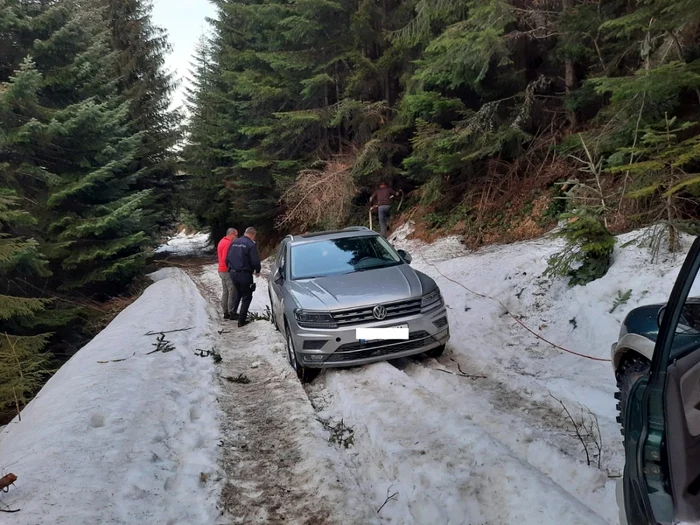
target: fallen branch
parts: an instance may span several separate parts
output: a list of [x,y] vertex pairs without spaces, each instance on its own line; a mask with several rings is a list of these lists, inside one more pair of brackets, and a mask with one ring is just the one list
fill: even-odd
[[[440,368],[435,368],[434,370],[453,375],[460,377],[465,377],[473,380],[480,379],[486,379],[487,377],[488,376],[478,375],[473,375],[464,373],[461,369],[459,373],[454,372],[446,369]],[[459,364],[458,367],[459,369]]]
[[212,357],[213,361],[218,364],[222,361],[222,358],[218,351],[214,348],[210,350],[196,349],[194,355],[200,357],[204,358],[208,357]]
[[135,356],[135,351],[131,356],[124,358],[112,360],[98,361],[96,362],[99,364],[104,364],[121,362],[125,361]]
[[[579,404],[581,410],[580,421],[577,421],[562,400],[558,399],[549,391],[549,396],[560,404],[562,408],[573,428],[576,436],[583,447],[586,458],[587,465],[592,466],[594,459],[598,469],[602,469],[603,443],[598,418],[589,408]],[[588,416],[588,421],[586,421],[584,407]]]
[[185,328],[167,331],[155,331],[157,332],[150,331],[147,333],[143,335],[145,336],[152,336],[156,335],[167,334],[185,331],[188,331],[192,329],[192,327],[187,327],[189,328]]
[[389,495],[389,492],[393,486],[394,485],[390,485],[390,486],[387,490],[387,496],[384,502],[377,511],[377,514],[379,514],[381,510],[385,507],[388,502],[392,500],[396,500],[396,497],[400,494],[397,492],[392,493],[394,494]]
[[247,376],[243,374],[239,374],[237,377],[229,376],[225,377],[226,380],[233,383],[243,384],[247,384],[251,383],[251,381]]
[[151,345],[157,347],[152,351],[147,353],[146,355],[150,355],[158,352],[167,353],[175,350],[175,346],[169,341],[165,339],[164,333],[160,333],[159,337],[158,337],[156,342]]

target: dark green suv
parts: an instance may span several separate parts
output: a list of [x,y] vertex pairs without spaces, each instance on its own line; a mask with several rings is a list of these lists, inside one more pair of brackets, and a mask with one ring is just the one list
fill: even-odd
[[700,522],[700,298],[700,279],[697,272],[700,267],[700,237],[694,242],[679,275],[667,304],[640,307],[629,313],[623,324],[618,342],[612,346],[612,359],[619,387],[619,420],[623,429],[626,460],[624,474],[617,491],[621,524],[638,525],[672,524],[681,521]]

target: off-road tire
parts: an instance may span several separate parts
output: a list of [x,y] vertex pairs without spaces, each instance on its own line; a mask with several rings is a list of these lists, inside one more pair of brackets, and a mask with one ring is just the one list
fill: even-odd
[[621,427],[621,433],[624,437],[624,430],[625,412],[628,399],[634,385],[638,379],[649,374],[650,370],[650,363],[645,359],[638,356],[625,359],[625,360],[619,369],[616,374],[618,387],[619,391],[615,393],[615,397],[618,401],[617,405],[618,415],[617,420]]
[[321,369],[315,368],[308,368],[301,365],[297,360],[288,324],[285,323],[285,335],[287,358],[290,365],[295,372],[297,376],[302,383],[308,383],[312,381],[320,374]]
[[425,352],[425,355],[431,358],[437,358],[441,356],[444,352],[446,348],[446,345],[441,345]]

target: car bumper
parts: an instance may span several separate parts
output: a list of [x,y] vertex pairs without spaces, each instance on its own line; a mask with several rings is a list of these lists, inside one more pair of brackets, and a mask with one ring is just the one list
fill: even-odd
[[[354,366],[420,354],[445,344],[449,341],[450,335],[445,305],[441,306],[433,310],[405,318],[335,329],[310,329],[299,327],[295,322],[291,328],[297,357],[302,366],[312,368],[333,368]],[[382,328],[408,324],[410,339],[361,343],[356,336],[356,328]]]

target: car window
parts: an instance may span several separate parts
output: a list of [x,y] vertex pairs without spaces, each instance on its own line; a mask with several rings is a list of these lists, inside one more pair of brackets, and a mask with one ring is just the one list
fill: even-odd
[[279,268],[280,264],[281,255],[283,252],[284,247],[284,243],[281,243],[277,250],[275,257],[275,267]]
[[292,246],[291,253],[291,275],[294,280],[344,274],[377,269],[404,264],[393,248],[382,238],[378,236],[361,236],[329,240],[321,240]]
[[671,350],[671,358],[674,359],[680,358],[692,351],[700,348],[700,274],[697,274],[689,295],[684,304],[681,311],[681,316],[675,332]]
[[279,268],[280,272],[280,273],[283,277],[285,276],[286,256],[286,251],[287,247],[286,243],[283,243],[280,249],[280,253],[279,254],[277,267]]

